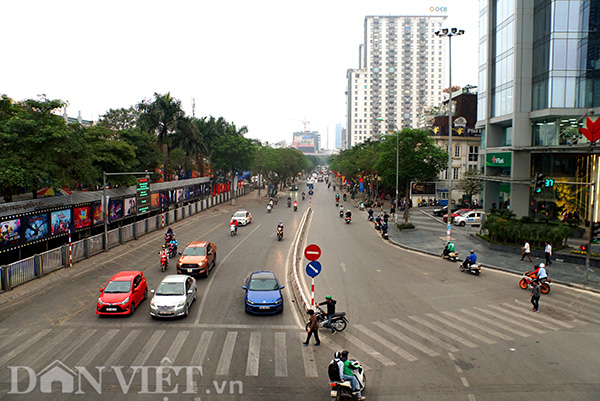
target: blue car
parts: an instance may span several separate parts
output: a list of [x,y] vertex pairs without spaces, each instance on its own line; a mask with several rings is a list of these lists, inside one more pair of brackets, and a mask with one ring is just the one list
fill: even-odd
[[245,290],[245,310],[247,313],[260,314],[271,314],[278,313],[283,311],[283,297],[281,291],[285,286],[280,285],[272,271],[259,270],[252,273],[246,278],[245,285],[241,287]]

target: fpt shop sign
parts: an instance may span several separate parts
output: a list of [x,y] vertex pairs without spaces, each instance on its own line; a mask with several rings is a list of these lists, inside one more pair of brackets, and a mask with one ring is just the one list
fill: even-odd
[[500,153],[488,153],[486,156],[486,166],[499,167],[511,167],[512,155],[513,154],[506,152]]
[[441,7],[431,6],[429,9],[430,12],[433,13],[447,13],[447,7]]

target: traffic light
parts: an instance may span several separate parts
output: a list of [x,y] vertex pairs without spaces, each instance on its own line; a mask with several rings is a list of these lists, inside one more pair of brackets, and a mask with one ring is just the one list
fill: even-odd
[[541,173],[537,173],[539,174],[536,174],[534,190],[535,193],[540,193],[544,187],[545,185],[545,175]]
[[593,222],[592,225],[591,229],[590,242],[594,242],[600,239],[600,222]]

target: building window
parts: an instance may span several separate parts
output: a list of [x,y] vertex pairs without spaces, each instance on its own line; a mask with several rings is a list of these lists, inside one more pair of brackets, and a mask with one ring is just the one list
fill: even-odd
[[460,158],[460,145],[456,145],[455,148],[454,153],[454,157],[458,158],[459,156]]
[[469,146],[469,148],[468,161],[473,162],[477,162],[478,160],[479,147],[477,146]]
[[456,167],[454,167],[453,170],[453,180],[458,180],[459,178],[459,176],[460,168]]

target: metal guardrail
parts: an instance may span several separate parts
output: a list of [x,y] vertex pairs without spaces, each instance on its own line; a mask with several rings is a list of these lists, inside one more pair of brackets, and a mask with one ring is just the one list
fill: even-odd
[[41,254],[41,261],[42,271],[44,274],[64,267],[65,263],[63,259],[64,253],[63,247],[47,251]]
[[8,277],[10,282],[10,286],[13,287],[20,285],[36,278],[35,273],[35,256],[18,261],[14,263],[7,266],[8,272]]
[[[0,274],[0,292],[6,291],[48,273],[68,266],[69,262],[67,244],[58,248],[12,263],[1,269],[6,270],[6,275]],[[157,215],[107,232],[108,242],[108,248],[110,248],[161,228],[162,222],[162,215]],[[230,198],[229,193],[205,199],[175,210],[171,210],[166,213],[166,222],[171,223],[193,215],[207,208],[226,201]],[[72,243],[72,262],[77,262],[104,252],[103,241],[103,234],[99,234]],[[236,191],[237,197],[247,194],[251,189],[245,187]],[[306,304],[305,295],[301,294],[303,299]]]

